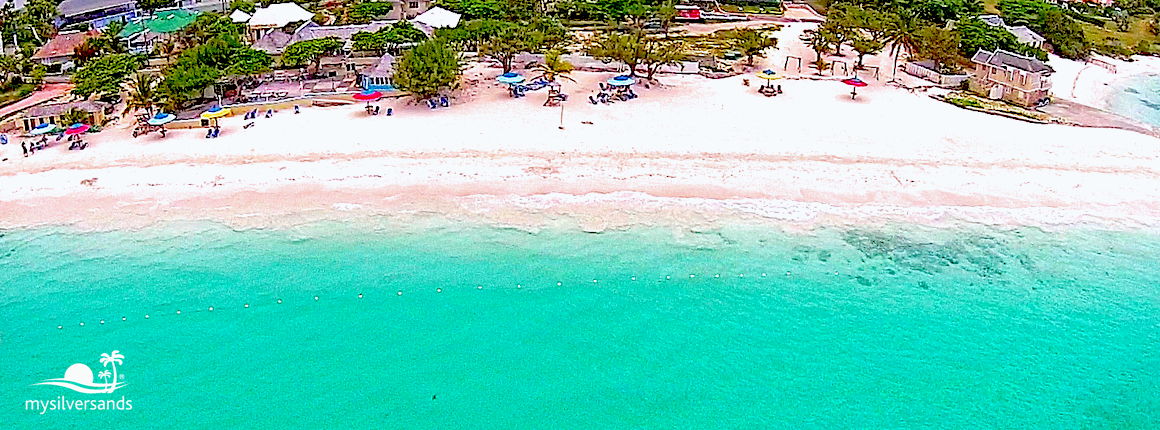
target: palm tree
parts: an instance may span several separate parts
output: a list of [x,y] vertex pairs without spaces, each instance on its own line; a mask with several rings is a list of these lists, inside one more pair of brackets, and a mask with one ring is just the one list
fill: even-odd
[[105,382],[106,386],[108,384],[107,380],[110,376],[110,372],[108,370],[104,370],[97,375],[101,379]]
[[890,46],[890,53],[894,58],[891,82],[895,81],[898,60],[903,48],[909,53],[913,53],[918,42],[917,32],[923,27],[922,22],[913,14],[905,11],[891,16],[886,26],[884,42]]
[[153,108],[159,99],[157,90],[158,80],[154,75],[142,72],[138,72],[132,78],[127,81],[126,86],[128,93],[128,98],[125,104],[124,114],[131,112],[138,109],[146,109],[149,114],[153,115]]
[[102,353],[100,361],[103,366],[107,366],[112,363],[113,371],[112,378],[114,383],[108,387],[106,392],[112,392],[114,387],[115,387],[118,379],[116,365],[122,363],[124,356],[120,354],[118,350],[115,350],[111,353]]
[[569,75],[574,70],[574,66],[570,63],[561,59],[561,52],[557,50],[553,50],[546,53],[544,58],[544,62],[536,64],[533,70],[540,74],[536,78],[549,82],[556,82],[557,78],[562,78],[570,81],[575,82]]

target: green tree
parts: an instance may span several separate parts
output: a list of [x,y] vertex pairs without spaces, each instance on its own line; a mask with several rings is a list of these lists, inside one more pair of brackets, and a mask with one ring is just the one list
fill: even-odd
[[384,17],[390,13],[394,7],[393,3],[385,1],[361,1],[350,6],[347,10],[347,17],[346,22],[356,24],[361,24],[370,23],[372,20]]
[[808,47],[815,52],[815,59],[812,63],[818,71],[818,75],[823,71],[828,64],[823,57],[823,53],[826,52],[835,44],[836,36],[824,27],[818,27],[820,28],[807,30],[803,34],[803,39]]
[[150,15],[159,9],[176,6],[177,2],[176,0],[136,0],[137,7],[145,11]]
[[725,36],[734,49],[738,50],[747,57],[747,65],[753,66],[755,57],[763,57],[766,49],[777,46],[777,39],[765,36],[762,31],[754,29],[737,29],[727,31]]
[[644,46],[641,42],[641,38],[636,35],[610,32],[594,37],[586,46],[587,53],[591,56],[607,63],[617,61],[626,65],[629,70],[629,76],[635,76],[637,67],[641,62],[645,54]]
[[915,46],[917,46],[917,33],[924,25],[915,14],[903,10],[902,12],[888,15],[885,22],[884,27],[883,41],[890,46],[890,53],[893,57],[892,78],[892,82],[896,75],[898,67],[898,61],[901,54],[904,50],[913,54]]
[[550,82],[556,82],[558,78],[574,81],[569,74],[574,70],[574,66],[570,63],[561,59],[561,52],[557,50],[553,50],[546,53],[542,63],[537,63],[533,69],[539,75],[535,78]]
[[283,65],[290,66],[300,66],[304,64],[310,64],[317,70],[322,57],[326,55],[338,52],[346,44],[341,39],[332,36],[324,38],[308,40],[293,43],[285,48],[282,55],[282,59]]
[[393,79],[396,87],[419,99],[423,99],[435,96],[445,89],[455,87],[460,79],[461,71],[461,54],[440,39],[424,41],[406,52],[396,63]]
[[871,37],[865,37],[860,35],[853,38],[852,47],[858,55],[858,59],[856,69],[862,69],[864,65],[864,57],[867,55],[873,55],[879,53],[884,47],[884,43]]
[[933,26],[929,26],[919,30],[916,35],[917,43],[913,54],[916,59],[933,61],[936,70],[941,72],[945,71],[944,66],[952,63],[959,58],[959,37],[957,32]]
[[244,12],[249,14],[253,14],[256,10],[256,6],[254,2],[250,0],[231,0],[230,5],[231,9],[240,10]]
[[96,58],[77,71],[72,80],[75,86],[72,91],[75,95],[86,98],[95,95],[103,98],[119,94],[121,85],[126,78],[140,68],[143,62],[142,58],[127,54],[115,54]]
[[688,55],[688,47],[687,43],[682,41],[651,38],[647,38],[643,40],[643,55],[641,59],[641,65],[645,67],[646,79],[652,80],[657,72],[665,66],[674,65],[680,65],[680,62],[686,59]]
[[153,108],[159,100],[157,87],[159,83],[158,78],[154,75],[142,72],[137,72],[126,84],[126,89],[128,93],[123,114],[129,113],[139,109],[145,109],[151,116],[153,113]]
[[506,26],[495,35],[487,38],[479,45],[479,53],[484,56],[499,61],[505,73],[510,72],[512,68],[512,62],[518,54],[532,50],[538,42],[534,39],[538,36],[526,27],[515,24],[511,24]]

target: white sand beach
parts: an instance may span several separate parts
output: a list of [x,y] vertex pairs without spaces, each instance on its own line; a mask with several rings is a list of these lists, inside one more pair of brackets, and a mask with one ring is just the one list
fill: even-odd
[[[851,100],[848,87],[833,81],[781,80],[785,94],[770,98],[758,95],[752,75],[713,80],[698,76],[662,76],[663,87],[637,88],[638,100],[591,106],[586,99],[609,74],[576,73],[560,128],[560,109],[543,107],[543,93],[512,100],[503,87],[490,82],[469,90],[450,107],[433,110],[398,100],[381,103],[394,109],[394,116],[367,116],[360,105],[283,111],[245,130],[240,116],[223,119],[221,138],[205,139],[203,130],[175,130],[165,139],[155,134],[133,139],[123,123],[87,138],[92,143],[85,151],[69,151],[61,144],[24,159],[14,143],[0,150],[0,227],[61,223],[89,227],[142,225],[161,219],[212,219],[237,225],[261,225],[276,216],[287,222],[336,211],[395,214],[429,211],[476,216],[519,224],[530,213],[595,211],[586,218],[598,229],[633,222],[635,216],[698,218],[689,202],[774,208],[749,211],[799,223],[842,210],[894,217],[938,218],[947,209],[1069,213],[1069,220],[1104,219],[1150,224],[1160,213],[1160,146],[1155,138],[1120,130],[1037,125],[964,110],[874,81]],[[498,75],[496,70],[475,68],[468,79]],[[784,215],[814,204],[834,209]],[[591,204],[604,199],[615,205]]]
[[1107,108],[1107,100],[1115,82],[1143,74],[1160,74],[1160,58],[1138,55],[1131,58],[1130,62],[1100,55],[1092,55],[1095,61],[1085,62],[1070,60],[1052,55],[1048,61],[1055,71],[1052,76],[1054,96],[1101,109]]

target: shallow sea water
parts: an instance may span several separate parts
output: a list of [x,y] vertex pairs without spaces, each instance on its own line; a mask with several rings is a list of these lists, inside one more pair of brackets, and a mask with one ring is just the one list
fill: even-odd
[[1116,83],[1107,97],[1108,111],[1160,128],[1160,74],[1144,74],[1130,77]]
[[[134,231],[78,232],[62,227],[4,231],[0,242],[0,348],[4,354],[0,417],[4,428],[355,428],[559,428],[582,429],[631,428],[942,429],[1160,429],[1160,235],[1081,228],[1049,233],[1035,228],[882,226],[817,228],[807,233],[789,233],[767,225],[734,225],[700,233],[652,227],[592,234],[560,229],[533,231],[449,223],[407,228],[320,224],[297,228],[235,231],[215,224],[179,223]],[[60,376],[74,362],[104,371],[98,357],[117,349],[125,357],[118,370],[127,385],[111,394],[83,394],[35,383]],[[130,411],[25,410],[27,399],[130,399]]]

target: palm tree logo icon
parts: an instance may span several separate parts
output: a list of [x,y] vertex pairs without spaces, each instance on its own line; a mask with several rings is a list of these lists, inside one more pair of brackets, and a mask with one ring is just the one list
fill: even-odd
[[117,349],[109,353],[101,353],[100,363],[104,367],[112,367],[112,372],[103,369],[96,377],[103,379],[104,383],[94,383],[92,370],[86,365],[81,363],[74,364],[66,370],[63,378],[49,379],[33,385],[54,385],[70,389],[77,392],[89,394],[111,393],[125,385],[121,380],[125,376],[118,374],[117,366],[123,363],[124,357]]
[[107,366],[112,363],[113,371],[112,375],[113,381],[113,385],[109,385],[106,392],[110,393],[117,388],[116,385],[118,379],[117,376],[117,370],[116,365],[121,364],[124,356],[120,354],[118,350],[114,350],[111,354],[102,352],[100,361],[103,366]]

